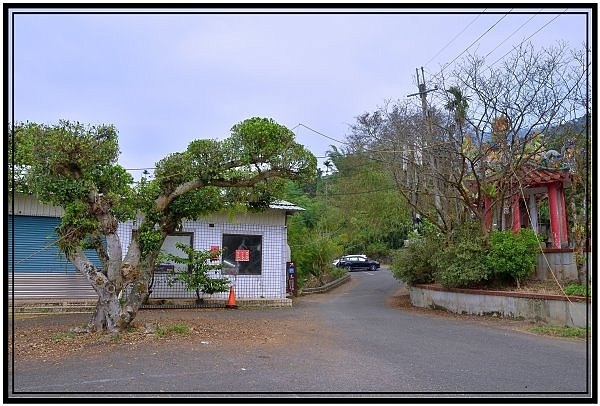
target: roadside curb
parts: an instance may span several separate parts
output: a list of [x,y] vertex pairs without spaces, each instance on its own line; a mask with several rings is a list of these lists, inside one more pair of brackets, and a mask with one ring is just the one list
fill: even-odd
[[305,288],[301,290],[300,294],[303,295],[315,294],[320,293],[324,293],[345,283],[349,281],[352,278],[348,272],[347,274],[340,278],[324,285],[316,288]]

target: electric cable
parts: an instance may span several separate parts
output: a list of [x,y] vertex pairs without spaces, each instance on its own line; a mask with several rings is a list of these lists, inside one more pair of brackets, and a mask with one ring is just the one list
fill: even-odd
[[505,18],[508,16],[513,9],[511,9],[508,13],[504,14],[499,20],[490,27],[474,41],[450,62],[444,65],[444,66],[436,76],[440,75],[444,70],[454,62],[461,56],[466,52],[482,38],[488,33]]
[[491,67],[516,49],[534,36],[547,26],[557,19],[559,17],[564,14],[565,14],[568,9],[569,8],[565,8],[562,12],[556,15],[553,19],[549,21],[524,40],[516,47],[515,47],[506,53],[488,66],[491,70]]
[[482,13],[478,14],[475,19],[474,19],[461,31],[457,34],[439,51],[428,61],[424,64],[425,67],[443,51],[459,36],[467,29],[478,19],[484,14],[487,9],[487,8],[482,11]]

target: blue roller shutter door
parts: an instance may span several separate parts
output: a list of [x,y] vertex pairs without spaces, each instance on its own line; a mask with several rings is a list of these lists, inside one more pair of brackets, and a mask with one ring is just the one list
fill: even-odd
[[[15,272],[36,272],[63,273],[67,274],[77,272],[73,266],[60,251],[55,244],[58,238],[55,231],[61,219],[53,217],[25,216],[15,216],[9,215],[8,233],[9,271],[13,271],[13,263]],[[96,266],[100,266],[99,258],[94,250],[86,250],[86,255]],[[13,245],[13,220],[14,222],[14,248]]]

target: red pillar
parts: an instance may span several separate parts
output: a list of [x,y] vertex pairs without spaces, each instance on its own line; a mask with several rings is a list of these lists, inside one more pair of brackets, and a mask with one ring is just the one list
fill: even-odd
[[561,248],[562,244],[562,234],[561,230],[562,226],[562,220],[560,214],[560,199],[558,195],[558,190],[557,183],[552,183],[548,185],[548,195],[551,232],[553,241],[552,248]]
[[513,198],[512,209],[512,230],[513,232],[517,232],[521,229],[520,208],[520,198],[519,194],[515,194]]
[[568,226],[566,208],[564,188],[562,183],[557,183],[557,192],[559,200],[559,218],[561,222],[561,243],[567,245],[568,243]]

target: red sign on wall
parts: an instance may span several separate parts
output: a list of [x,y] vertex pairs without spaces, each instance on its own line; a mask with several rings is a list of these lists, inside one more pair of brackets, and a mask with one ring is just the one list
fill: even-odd
[[210,248],[210,259],[214,261],[214,260],[218,260],[219,255],[219,251],[220,247],[215,245],[211,245]]
[[235,251],[235,261],[242,262],[248,262],[249,260],[249,255],[250,251],[248,250],[239,249]]

